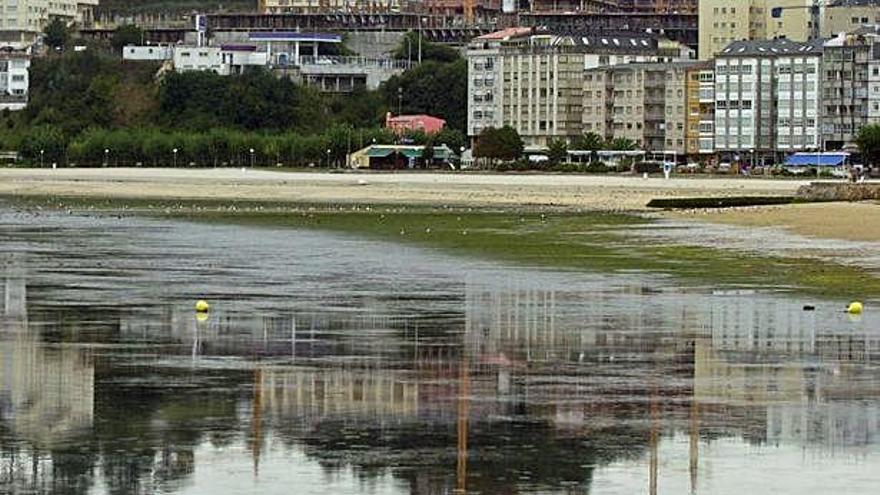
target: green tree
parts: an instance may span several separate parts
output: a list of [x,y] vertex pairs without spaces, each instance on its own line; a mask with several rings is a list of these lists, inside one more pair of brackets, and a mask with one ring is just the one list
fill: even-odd
[[633,151],[639,149],[635,142],[629,139],[625,138],[616,138],[606,143],[607,149],[617,151]]
[[448,126],[461,131],[465,130],[467,117],[467,63],[464,59],[451,63],[426,62],[415,68],[388,80],[380,89],[387,107],[395,109],[398,107],[398,93],[402,101],[402,113],[407,114],[424,113],[444,118]]
[[870,124],[862,127],[859,131],[856,138],[856,142],[863,159],[872,166],[880,163],[880,125],[876,124]]
[[60,18],[55,17],[47,24],[44,30],[44,43],[49,47],[55,49],[63,49],[69,40],[70,34],[68,27]]
[[467,139],[463,132],[447,127],[442,130],[433,136],[434,142],[438,145],[445,145],[451,149],[456,153],[460,153],[461,149],[467,145]]
[[113,49],[116,54],[120,54],[123,47],[130,45],[140,45],[144,43],[144,33],[141,28],[134,24],[125,24],[118,27],[113,34],[110,42]]
[[64,153],[67,146],[67,141],[62,130],[56,126],[46,125],[35,127],[29,131],[20,144],[20,153],[25,158],[37,164],[42,158],[44,164],[55,162],[62,162]]
[[477,138],[474,153],[474,158],[485,158],[495,160],[512,161],[521,157],[524,149],[524,143],[516,130],[509,126],[505,126],[499,129],[493,128],[485,128]]
[[575,140],[572,144],[571,149],[577,150],[594,152],[602,149],[604,144],[603,138],[599,135],[593,132],[588,132]]
[[568,146],[567,142],[561,139],[554,139],[549,142],[548,147],[549,148],[548,155],[549,161],[552,165],[556,165],[567,162],[568,157]]

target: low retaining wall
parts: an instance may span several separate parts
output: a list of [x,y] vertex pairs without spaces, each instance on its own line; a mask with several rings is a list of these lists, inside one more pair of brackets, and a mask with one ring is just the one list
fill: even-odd
[[858,184],[834,182],[815,182],[798,189],[797,194],[798,199],[809,201],[851,201],[880,200],[880,183],[872,183]]

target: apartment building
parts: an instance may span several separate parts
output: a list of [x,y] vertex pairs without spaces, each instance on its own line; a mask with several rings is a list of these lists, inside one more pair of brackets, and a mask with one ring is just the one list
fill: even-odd
[[715,61],[715,147],[722,161],[741,161],[754,160],[756,164],[766,159],[775,161],[790,152],[816,149],[819,145],[818,121],[819,115],[818,89],[822,52],[821,42],[799,43],[784,39],[734,42],[720,52]]
[[518,28],[476,38],[468,47],[469,66],[468,99],[469,112],[468,134],[475,137],[485,128],[509,125],[516,129],[528,144],[544,145],[554,138],[570,139],[583,134],[584,71],[595,67],[642,62],[673,61],[692,57],[693,52],[679,43],[650,37],[561,35]]
[[685,152],[690,158],[704,162],[715,154],[714,136],[715,112],[715,81],[714,64],[710,62],[702,62],[689,66],[686,71],[687,120],[685,142]]
[[820,29],[823,38],[831,38],[840,34],[855,31],[861,27],[873,25],[880,23],[880,0],[838,0],[834,2],[829,2],[824,8],[822,22]]
[[59,18],[69,23],[90,24],[93,20],[93,10],[98,4],[99,0],[0,0],[0,46],[11,46],[17,48],[26,48],[34,43],[52,18]]
[[595,68],[586,71],[584,78],[583,132],[592,132],[608,140],[620,138],[629,139],[646,151],[671,153],[681,156],[687,154],[688,114],[687,82],[693,63],[633,63]]
[[22,52],[0,51],[0,110],[21,110],[27,106],[29,86],[29,74],[30,56]]
[[[813,0],[745,0],[733,2],[726,0],[699,0],[699,56],[701,60],[709,60],[732,42],[744,40],[758,40],[778,38],[785,38],[803,42],[809,39],[812,27],[810,10]],[[783,8],[779,17],[773,18],[773,8]]]
[[860,128],[865,125],[880,123],[880,36],[871,27],[848,34],[840,35],[826,42],[823,50],[821,80],[822,107],[821,111],[822,143],[823,149],[836,150],[855,146],[855,139]]

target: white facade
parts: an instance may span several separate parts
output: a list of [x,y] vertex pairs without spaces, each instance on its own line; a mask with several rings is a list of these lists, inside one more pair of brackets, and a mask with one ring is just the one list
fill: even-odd
[[172,58],[175,70],[179,72],[198,71],[208,71],[223,75],[240,74],[247,66],[264,67],[268,66],[268,54],[264,52],[241,50],[224,49],[220,47],[206,46],[174,46]]
[[468,51],[468,135],[473,136],[479,135],[484,129],[501,127],[501,113],[496,111],[496,99],[501,99],[502,93],[500,86],[501,78],[503,61],[499,56],[499,47],[497,42],[473,43]]
[[869,104],[867,113],[869,122],[880,123],[880,60],[870,60],[868,66],[868,92]]
[[699,70],[698,77],[699,82],[698,87],[698,103],[700,110],[700,116],[698,124],[698,154],[711,154],[715,152],[715,122],[714,118],[715,110],[715,73],[713,69]]
[[127,46],[122,49],[122,55],[124,60],[139,61],[167,61],[173,59],[173,47],[169,46]]
[[819,113],[818,98],[818,76],[821,58],[818,54],[811,56],[798,55],[779,57],[776,63],[776,80],[777,124],[776,135],[777,149],[784,152],[815,149],[819,149],[818,117]]
[[821,47],[814,44],[806,44],[781,39],[762,41],[742,41],[731,44],[720,53],[715,61],[715,148],[724,158],[743,161],[797,151],[814,150],[820,146],[818,89],[821,60]]
[[196,71],[210,71],[222,75],[227,75],[231,72],[229,66],[223,62],[223,57],[222,50],[218,47],[174,46],[173,61],[175,70],[179,72]]
[[26,48],[34,43],[52,18],[59,18],[67,22],[75,22],[79,24],[90,24],[93,18],[92,9],[98,5],[99,0],[0,0],[0,46],[11,46],[17,48]]
[[26,55],[12,54],[0,54],[0,110],[21,110],[26,106],[28,97],[29,87],[29,74],[30,60]]

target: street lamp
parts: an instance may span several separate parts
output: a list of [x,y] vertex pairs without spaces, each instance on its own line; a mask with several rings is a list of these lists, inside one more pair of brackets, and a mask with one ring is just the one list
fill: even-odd
[[250,148],[249,150],[251,159],[251,166],[252,170],[254,168],[255,160],[255,152],[254,148]]
[[173,151],[173,167],[176,168],[177,166],[177,160],[178,148],[173,148],[172,153]]
[[107,167],[109,164],[109,156],[110,150],[107,148],[105,148],[104,151],[104,167]]
[[44,151],[42,148],[40,151],[40,168],[43,168],[44,164]]
[[326,150],[327,158],[327,164],[328,168],[330,167],[331,163],[330,154],[331,156],[331,151],[329,148]]
[[751,149],[750,150],[750,164],[749,172],[750,174],[753,169],[754,171],[755,161],[755,149],[753,148]]

